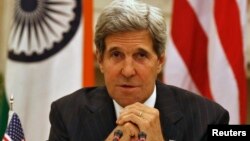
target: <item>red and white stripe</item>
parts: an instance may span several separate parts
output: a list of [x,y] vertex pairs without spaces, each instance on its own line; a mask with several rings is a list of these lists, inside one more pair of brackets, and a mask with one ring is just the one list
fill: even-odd
[[208,98],[216,101],[229,111],[230,115],[230,124],[242,124],[246,122],[246,94],[246,75],[245,70],[246,66],[244,54],[245,43],[244,39],[245,35],[243,30],[246,24],[246,14],[247,0],[211,0],[207,1],[193,0],[179,0],[174,2],[173,8],[172,25],[168,42],[166,63],[164,70],[164,81],[168,84],[175,85],[197,93]]
[[12,140],[9,136],[9,135],[5,133],[3,138],[2,141],[12,141]]
[[[2,141],[13,141],[9,135],[5,133],[3,138]],[[22,141],[25,141],[23,138]]]

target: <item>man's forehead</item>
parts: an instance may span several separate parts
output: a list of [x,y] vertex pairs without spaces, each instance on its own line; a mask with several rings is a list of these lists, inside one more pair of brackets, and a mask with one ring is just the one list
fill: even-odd
[[115,46],[114,47],[110,47],[106,49],[108,51],[106,52],[120,51],[126,51],[127,50],[137,52],[147,52],[151,49],[140,47],[129,47],[131,48],[125,47],[124,48]]

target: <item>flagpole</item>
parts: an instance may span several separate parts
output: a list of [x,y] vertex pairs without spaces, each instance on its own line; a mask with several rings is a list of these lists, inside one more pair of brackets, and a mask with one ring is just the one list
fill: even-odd
[[14,99],[13,95],[11,95],[10,100],[10,111],[13,111],[13,107]]

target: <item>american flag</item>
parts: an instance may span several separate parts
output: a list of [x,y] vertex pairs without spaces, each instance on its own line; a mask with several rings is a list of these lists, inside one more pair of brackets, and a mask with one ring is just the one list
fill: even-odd
[[3,141],[24,141],[25,139],[23,129],[21,123],[21,122],[17,114],[15,113],[13,113],[13,114],[10,121],[8,126],[6,130],[6,132],[4,136]]
[[247,104],[246,79],[246,62],[244,52],[246,46],[245,41],[245,31],[247,18],[246,14],[247,4],[247,0],[175,0],[173,7],[172,26],[168,43],[167,52],[166,63],[164,71],[164,79],[166,83],[178,86],[197,93],[217,102],[229,111],[230,117],[230,124],[244,124],[246,121]]

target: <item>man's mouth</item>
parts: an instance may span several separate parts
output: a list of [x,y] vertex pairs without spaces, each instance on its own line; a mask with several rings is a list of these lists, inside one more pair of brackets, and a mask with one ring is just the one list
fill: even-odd
[[137,86],[132,85],[120,85],[121,87],[126,88],[133,88]]

